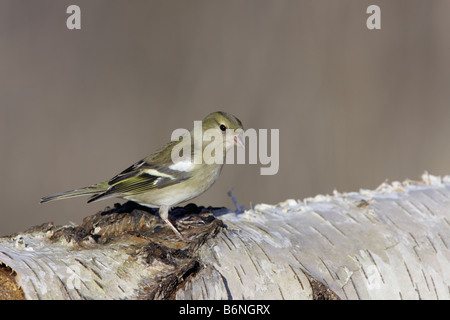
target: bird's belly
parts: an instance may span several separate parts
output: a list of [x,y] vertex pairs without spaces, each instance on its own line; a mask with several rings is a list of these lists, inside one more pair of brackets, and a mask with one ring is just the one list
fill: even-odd
[[[178,204],[192,199],[200,195],[210,188],[216,179],[201,179],[200,177],[196,184],[191,180],[189,182],[182,182],[175,185],[169,186],[159,189],[154,189],[148,192],[125,197],[128,199],[139,203],[140,204],[153,207],[168,206],[172,207]],[[214,174],[220,174],[220,171]]]
[[196,193],[188,192],[190,190],[171,187],[167,187],[163,192],[152,192],[144,193],[139,195],[135,195],[132,200],[142,204],[149,204],[158,207],[163,205],[166,206],[173,206],[182,202],[187,201],[201,194],[203,192]]

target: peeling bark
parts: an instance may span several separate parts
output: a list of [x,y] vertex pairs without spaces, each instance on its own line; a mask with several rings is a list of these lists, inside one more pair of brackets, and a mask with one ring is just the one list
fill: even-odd
[[205,208],[192,205],[176,209],[172,214],[177,227],[190,241],[183,242],[155,215],[155,211],[129,202],[85,218],[80,226],[54,226],[51,222],[31,228],[22,233],[0,238],[0,298],[5,299],[154,299],[450,299],[450,177],[441,178],[425,174],[422,181],[384,184],[375,190],[319,196],[301,201],[290,200],[274,205],[260,204],[242,213],[236,213],[224,208]]
[[4,265],[5,264],[0,264],[0,300],[23,300],[25,299],[23,291],[18,285],[15,280],[16,274],[11,268]]

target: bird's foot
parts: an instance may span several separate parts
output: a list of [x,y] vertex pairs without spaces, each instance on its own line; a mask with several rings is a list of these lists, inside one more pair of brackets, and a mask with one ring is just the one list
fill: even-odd
[[181,241],[187,241],[187,238],[184,237],[176,227],[172,224],[168,218],[167,219],[163,219],[170,228],[171,228]]

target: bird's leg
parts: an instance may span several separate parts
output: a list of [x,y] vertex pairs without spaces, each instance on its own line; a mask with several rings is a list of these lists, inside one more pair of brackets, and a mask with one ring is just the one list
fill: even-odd
[[178,231],[174,225],[170,222],[169,217],[169,209],[171,209],[167,206],[161,206],[159,210],[159,214],[160,216],[168,225],[175,233],[180,239],[184,241],[186,240],[184,236]]

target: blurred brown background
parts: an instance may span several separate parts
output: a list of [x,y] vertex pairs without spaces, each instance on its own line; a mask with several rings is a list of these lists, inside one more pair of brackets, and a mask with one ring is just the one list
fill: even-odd
[[[77,222],[116,201],[112,200],[87,205],[85,197],[39,205],[42,196],[106,180],[167,142],[174,128],[191,128],[194,120],[199,120],[212,111],[223,110],[237,115],[247,128],[280,128],[280,170],[275,176],[259,176],[259,165],[230,165],[225,167],[220,180],[206,193],[193,201],[197,204],[234,207],[226,192],[233,187],[240,204],[280,202],[288,198],[301,199],[318,194],[377,187],[384,180],[418,179],[425,169],[434,174],[450,174],[450,1],[399,0],[395,1],[324,0],[238,0],[46,1],[0,0],[0,149],[1,195],[0,234],[8,234],[51,220],[58,224]],[[371,3],[381,6],[382,30],[366,29],[366,9]],[[66,9],[71,3],[81,6],[81,31],[66,29]]]

